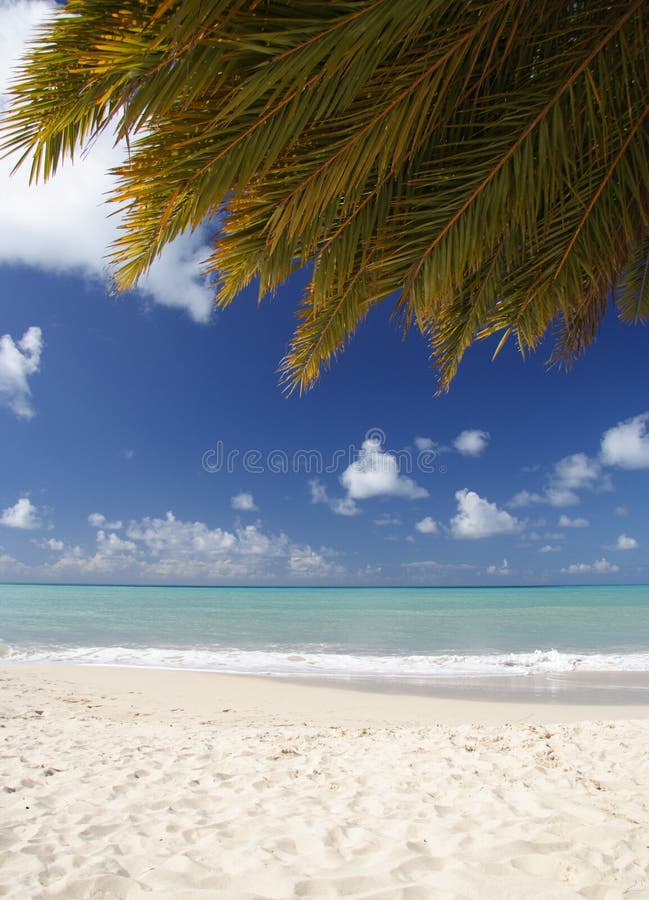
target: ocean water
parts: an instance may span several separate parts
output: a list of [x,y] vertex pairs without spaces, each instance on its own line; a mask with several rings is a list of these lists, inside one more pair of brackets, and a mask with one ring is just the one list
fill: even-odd
[[649,671],[649,586],[446,588],[225,588],[0,584],[0,654],[6,663],[53,662],[154,667],[287,676],[411,678],[422,679],[599,671]]

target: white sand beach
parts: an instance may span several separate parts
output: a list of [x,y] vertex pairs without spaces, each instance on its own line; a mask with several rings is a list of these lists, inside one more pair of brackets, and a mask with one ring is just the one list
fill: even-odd
[[649,707],[501,703],[375,693],[202,673],[91,667],[1,666],[0,895],[14,897],[114,898],[147,897],[289,898],[294,897],[467,898],[649,898]]

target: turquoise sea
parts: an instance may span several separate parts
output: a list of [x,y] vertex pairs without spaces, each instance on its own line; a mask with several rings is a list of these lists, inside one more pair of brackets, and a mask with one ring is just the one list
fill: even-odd
[[6,662],[64,662],[190,669],[238,673],[431,679],[437,677],[532,674],[577,671],[649,671],[649,586],[446,588],[413,588],[173,587],[4,584],[0,586],[0,653]]

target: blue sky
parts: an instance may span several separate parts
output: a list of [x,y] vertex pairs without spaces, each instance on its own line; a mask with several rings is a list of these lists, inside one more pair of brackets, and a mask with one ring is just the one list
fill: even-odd
[[[103,141],[93,155],[44,188],[27,188],[24,176],[8,177],[9,162],[0,165],[4,201],[0,214],[0,270],[3,317],[0,348],[0,579],[86,582],[460,584],[643,582],[648,581],[649,419],[647,331],[608,319],[595,346],[569,375],[545,370],[549,346],[524,362],[511,347],[492,365],[488,345],[470,351],[449,394],[437,399],[425,341],[414,331],[404,340],[389,321],[390,305],[376,311],[316,389],[303,397],[285,397],[278,386],[276,368],[286,347],[307,274],[299,273],[271,300],[259,306],[253,289],[226,311],[215,314],[198,265],[209,234],[204,230],[176,241],[138,292],[116,299],[108,295],[105,252],[117,225],[99,202],[111,182],[105,171],[119,152]],[[0,91],[31,24],[48,13],[50,3],[21,1],[0,6]]]

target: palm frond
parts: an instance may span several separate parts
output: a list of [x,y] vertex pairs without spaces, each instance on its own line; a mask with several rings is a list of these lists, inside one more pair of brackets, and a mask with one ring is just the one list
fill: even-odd
[[297,267],[310,263],[314,272],[292,344],[281,370],[288,387],[305,389],[342,348],[373,305],[396,294],[399,314],[430,337],[442,389],[447,389],[468,346],[492,334],[512,335],[523,353],[536,347],[550,328],[558,335],[553,360],[572,361],[593,339],[612,292],[624,321],[648,319],[649,185],[649,51],[649,3],[645,0],[425,0],[415,3],[372,0],[70,0],[37,35],[13,88],[10,110],[3,124],[4,150],[31,164],[32,179],[47,178],[100,131],[113,128],[117,140],[128,137],[130,154],[118,170],[113,203],[124,212],[124,229],[112,250],[118,288],[133,286],[169,240],[207,220],[218,224],[207,268],[216,274],[218,303],[228,305],[242,288],[258,279],[260,296],[273,291]]
[[649,237],[644,242],[640,242],[633,248],[628,260],[622,280],[616,292],[615,299],[622,320],[631,324],[644,323],[649,320]]

